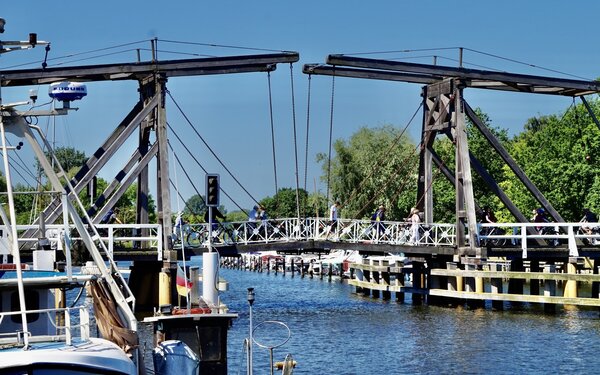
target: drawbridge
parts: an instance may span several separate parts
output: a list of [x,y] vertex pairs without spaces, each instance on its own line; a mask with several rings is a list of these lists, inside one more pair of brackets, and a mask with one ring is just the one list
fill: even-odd
[[[293,64],[300,59],[295,51],[269,54],[205,58],[21,70],[2,71],[2,87],[40,85],[61,81],[87,82],[132,80],[138,83],[139,100],[71,180],[73,195],[81,193],[94,179],[101,168],[109,163],[130,137],[137,136],[138,142],[116,176],[90,206],[88,213],[95,224],[113,207],[133,183],[137,183],[136,215],[135,224],[107,225],[107,236],[100,239],[125,245],[111,249],[115,258],[157,262],[151,273],[164,268],[174,270],[182,255],[178,243],[186,242],[183,247],[195,255],[213,249],[228,255],[267,249],[285,252],[299,252],[342,248],[359,250],[366,254],[402,252],[434,269],[448,263],[481,264],[491,257],[554,259],[573,260],[584,256],[593,259],[595,271],[600,265],[595,236],[580,233],[581,224],[566,222],[515,161],[464,99],[464,90],[478,89],[574,97],[580,98],[600,127],[584,96],[600,92],[600,82],[556,78],[362,58],[331,54],[323,64],[306,64],[303,69],[304,74],[416,83],[422,86],[423,114],[417,196],[416,206],[425,214],[417,229],[419,235],[411,239],[409,224],[404,222],[385,222],[375,225],[370,221],[342,220],[334,227],[326,219],[308,218],[275,219],[264,222],[225,223],[213,233],[207,225],[194,225],[194,240],[177,239],[173,231],[168,146],[169,135],[165,105],[168,81],[179,77],[273,71],[279,63]],[[543,225],[555,228],[550,234],[542,234],[516,206],[470,150],[466,130],[467,118],[488,142],[491,150],[497,153],[555,222]],[[503,228],[502,234],[485,234],[480,230],[490,225],[479,225],[476,218],[477,206],[473,191],[472,173],[477,173],[515,218],[516,222],[494,225]],[[435,223],[434,194],[431,187],[435,167],[456,187],[455,223]],[[51,202],[31,226],[23,226],[30,244],[46,235],[40,228],[49,228],[60,213],[56,202]],[[432,147],[439,135],[451,139],[456,151],[455,170],[450,170]],[[158,223],[149,223],[149,178],[151,161],[155,161]],[[147,301],[139,306],[152,305]]]

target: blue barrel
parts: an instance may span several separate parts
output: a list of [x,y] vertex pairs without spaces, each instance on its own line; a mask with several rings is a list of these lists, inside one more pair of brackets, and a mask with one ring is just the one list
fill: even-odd
[[153,351],[153,359],[155,374],[160,375],[170,375],[174,374],[183,375],[199,375],[199,359],[194,351],[189,348],[186,344],[178,340],[168,340],[159,344]]

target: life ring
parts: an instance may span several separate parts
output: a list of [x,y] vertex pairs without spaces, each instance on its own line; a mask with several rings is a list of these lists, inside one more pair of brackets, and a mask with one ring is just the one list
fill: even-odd
[[178,308],[177,307],[172,309],[172,315],[182,315],[203,314],[209,314],[211,313],[211,309],[207,307],[203,308],[204,307],[200,307],[188,309],[184,309]]

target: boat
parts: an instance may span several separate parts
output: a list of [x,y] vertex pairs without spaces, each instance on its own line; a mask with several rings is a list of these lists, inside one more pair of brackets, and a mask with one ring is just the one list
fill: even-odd
[[[63,213],[63,223],[52,224],[51,229],[61,233],[60,238],[53,239],[62,245],[53,247],[42,234],[35,242],[32,268],[21,260],[22,247],[32,238],[22,238],[23,228],[16,223],[15,195],[13,191],[9,155],[17,148],[9,146],[8,136],[19,139],[19,147],[26,143],[34,153],[54,193],[67,198],[69,184],[60,179],[54,168],[64,173],[59,164],[52,165],[53,153],[51,147],[38,127],[27,122],[28,111],[20,111],[19,107],[32,104],[27,101],[11,104],[0,103],[0,117],[1,145],[8,206],[0,206],[1,227],[0,248],[2,265],[0,271],[0,372],[16,374],[91,374],[143,374],[143,365],[138,347],[137,321],[133,312],[135,300],[102,241],[97,240],[100,236],[79,200],[58,199]],[[98,270],[98,275],[85,275],[74,273],[71,254],[71,238],[76,235],[80,238]],[[93,306],[96,323],[103,337],[92,337],[90,313],[92,306],[85,304],[66,306],[66,290],[88,287],[94,298]],[[46,44],[32,34],[29,41],[1,43],[23,49]],[[62,271],[57,270],[57,251],[63,252],[66,262]],[[68,109],[55,111],[37,111],[35,116],[66,114]],[[39,233],[46,233],[44,220],[38,220]]]

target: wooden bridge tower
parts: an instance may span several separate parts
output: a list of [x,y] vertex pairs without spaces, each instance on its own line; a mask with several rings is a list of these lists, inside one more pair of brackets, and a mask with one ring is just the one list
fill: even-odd
[[[590,112],[584,95],[600,92],[600,82],[537,76],[453,67],[374,59],[340,55],[328,55],[325,64],[305,64],[303,73],[322,75],[416,83],[422,85],[423,111],[418,188],[418,206],[425,214],[425,223],[432,223],[434,219],[432,181],[432,169],[434,164],[456,189],[457,254],[462,255],[485,257],[485,249],[478,248],[475,238],[476,228],[476,206],[473,191],[471,174],[473,170],[480,175],[489,188],[501,201],[518,222],[528,222],[528,218],[515,206],[490,174],[469,150],[465,122],[468,118],[490,145],[490,150],[498,154],[555,222],[565,222],[539,190],[525,174],[475,112],[464,99],[463,92],[466,88],[472,88],[575,97],[579,97]],[[455,172],[449,170],[432,148],[437,135],[447,135],[456,146]],[[592,112],[592,119],[600,126]]]

